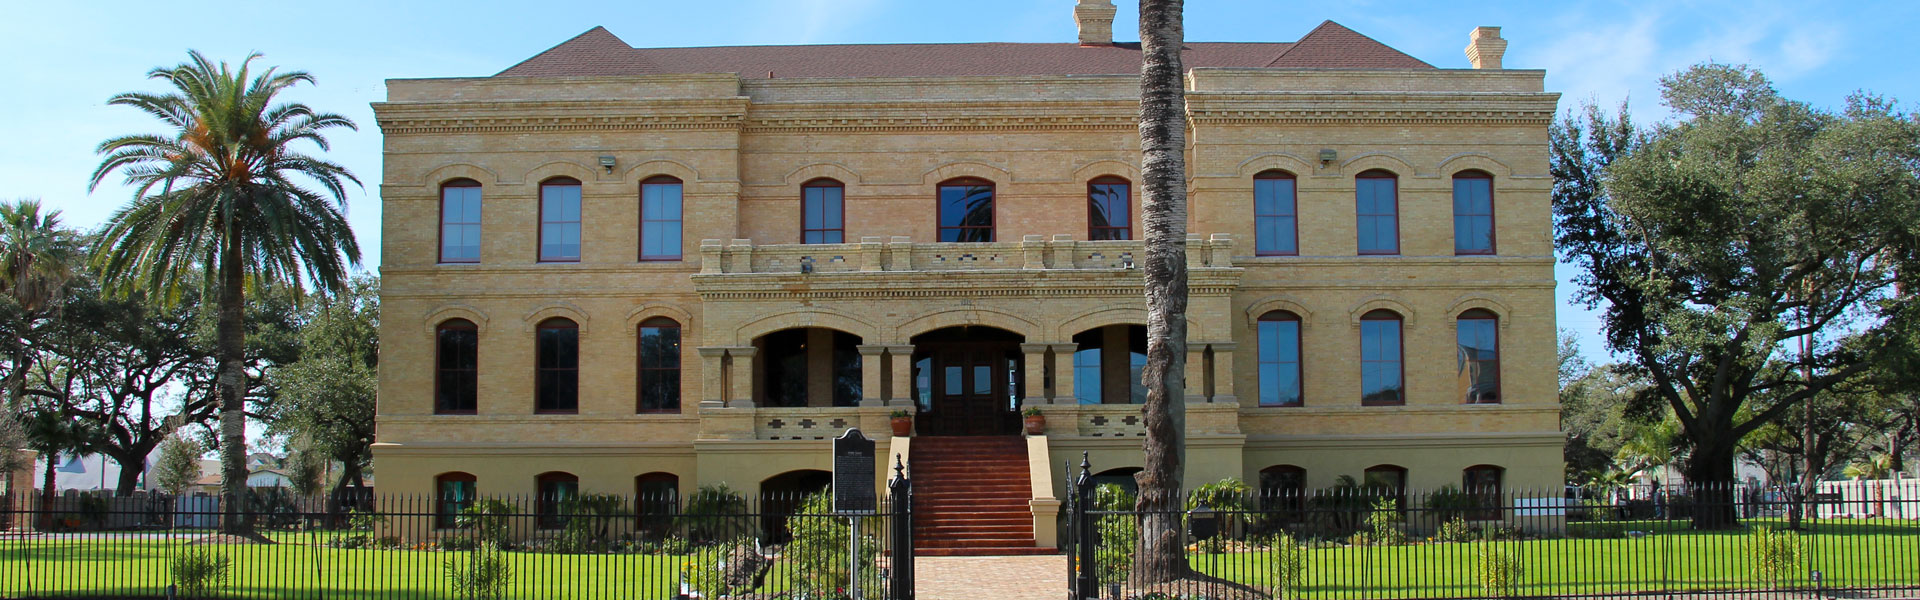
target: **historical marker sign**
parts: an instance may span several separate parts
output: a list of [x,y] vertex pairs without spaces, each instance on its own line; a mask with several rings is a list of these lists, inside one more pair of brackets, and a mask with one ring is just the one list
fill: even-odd
[[875,442],[865,437],[858,429],[850,429],[840,437],[833,440],[833,462],[832,485],[834,497],[833,509],[837,512],[869,512],[876,509],[877,503],[875,484],[876,476]]

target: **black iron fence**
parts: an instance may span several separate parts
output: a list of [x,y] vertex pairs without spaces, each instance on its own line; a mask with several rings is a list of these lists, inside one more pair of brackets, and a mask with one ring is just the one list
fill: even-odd
[[711,488],[683,497],[672,494],[631,496],[561,493],[522,497],[462,497],[458,489],[432,497],[394,496],[303,498],[271,491],[243,497],[237,515],[253,522],[254,536],[223,535],[219,528],[230,504],[212,496],[61,497],[49,504],[36,497],[0,497],[9,528],[0,534],[0,598],[465,598],[483,600],[514,598],[720,598],[911,599],[911,525],[908,510],[909,482],[900,478],[875,511],[853,514],[833,512],[829,493],[742,495]]
[[[1437,598],[1739,595],[1743,597],[1808,597],[1809,592],[1858,597],[1912,597],[1920,585],[1920,505],[1920,483],[1878,494],[1826,494],[1815,502],[1793,502],[1787,493],[1734,486],[1530,491],[1500,489],[1409,491],[1358,484],[1325,490],[1250,489],[1230,484],[1197,488],[1177,510],[1137,512],[1130,491],[1082,477],[1071,494],[1065,536],[1072,599],[1212,598]],[[1179,553],[1158,554],[1175,562],[1144,560],[1139,531],[1158,520],[1177,529]]]

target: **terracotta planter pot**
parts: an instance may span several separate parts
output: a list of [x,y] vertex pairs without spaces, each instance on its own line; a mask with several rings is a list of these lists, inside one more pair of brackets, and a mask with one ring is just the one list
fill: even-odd
[[1025,433],[1028,435],[1039,435],[1044,433],[1046,429],[1046,419],[1044,415],[1036,415],[1032,416],[1026,416],[1023,420]]
[[903,437],[911,435],[913,428],[913,421],[912,417],[892,417],[890,421],[893,436],[899,437]]

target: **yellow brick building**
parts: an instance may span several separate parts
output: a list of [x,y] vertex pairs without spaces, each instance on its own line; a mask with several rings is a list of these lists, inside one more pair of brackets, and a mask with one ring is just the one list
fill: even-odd
[[[923,463],[947,436],[1018,436],[1022,406],[1045,413],[1046,433],[1025,438],[1032,543],[1051,547],[1062,461],[1088,451],[1100,469],[1139,466],[1137,353],[1144,350],[1136,128],[1138,44],[1113,44],[1108,1],[1080,1],[1080,43],[825,46],[635,49],[599,27],[491,77],[393,80],[376,113],[385,138],[382,367],[376,466],[383,494],[528,494],[558,489],[627,494],[724,482],[746,493],[808,485],[830,464],[825,440],[858,426],[890,453]],[[1276,489],[1326,488],[1343,476],[1422,489],[1468,485],[1553,490],[1561,483],[1547,137],[1558,94],[1543,92],[1543,71],[1503,69],[1497,28],[1471,32],[1468,69],[1439,69],[1329,21],[1294,43],[1190,43],[1187,53],[1190,201],[1189,482],[1238,478]],[[890,412],[915,412],[914,437],[888,436]]]

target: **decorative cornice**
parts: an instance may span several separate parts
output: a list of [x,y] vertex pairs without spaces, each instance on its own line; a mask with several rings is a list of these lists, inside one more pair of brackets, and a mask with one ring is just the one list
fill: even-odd
[[726,130],[739,128],[744,120],[741,115],[715,114],[711,115],[612,115],[464,117],[429,117],[382,119],[378,123],[385,135],[396,135],[553,132],[582,131],[691,130]]
[[1556,114],[1551,110],[1405,110],[1385,109],[1363,110],[1312,109],[1219,110],[1190,110],[1191,121],[1200,125],[1285,125],[1308,124],[1400,125],[1443,124],[1516,125],[1548,125]]
[[1018,116],[1014,115],[962,115],[958,116],[877,116],[837,117],[829,116],[749,118],[743,130],[748,133],[899,132],[1020,131],[1132,131],[1137,129],[1137,121],[1131,116],[1082,115]]

